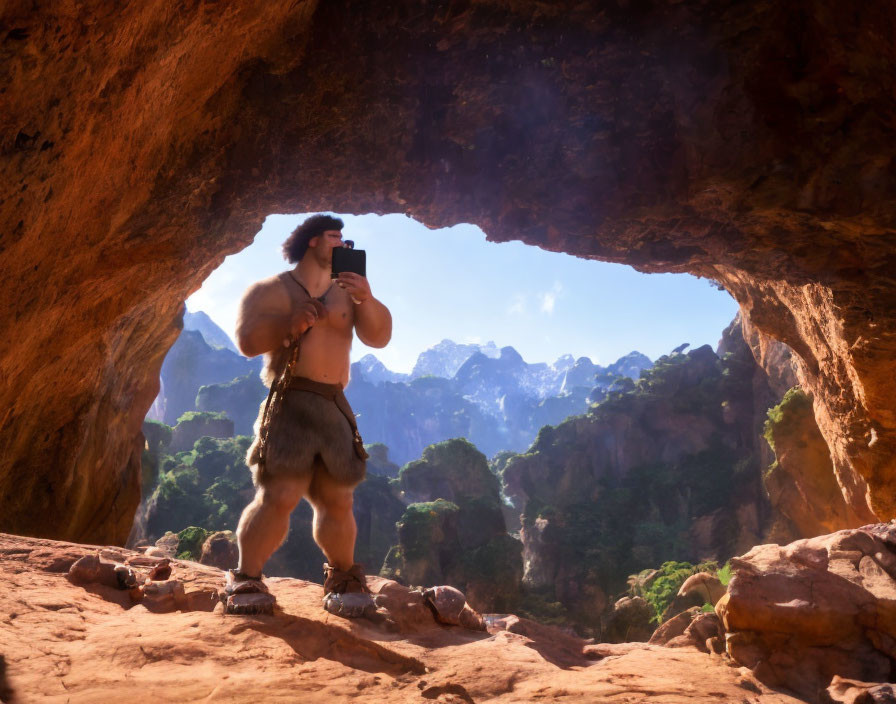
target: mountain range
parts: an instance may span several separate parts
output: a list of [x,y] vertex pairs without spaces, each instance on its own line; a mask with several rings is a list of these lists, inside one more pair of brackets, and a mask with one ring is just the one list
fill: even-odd
[[[401,465],[418,457],[426,446],[454,437],[466,437],[489,456],[504,450],[523,451],[533,442],[540,427],[580,413],[612,391],[623,389],[653,364],[649,358],[635,350],[605,368],[584,357],[562,356],[553,363],[527,363],[513,347],[459,343],[446,339],[421,353],[410,375],[391,371],[371,353],[353,364],[346,394],[358,417],[358,426],[366,442],[387,444],[391,459]],[[184,331],[170,350],[162,368],[160,393],[147,418],[173,425],[186,411],[224,412],[234,421],[236,434],[252,435],[252,423],[268,390],[257,379],[262,360],[241,357],[229,337],[202,311],[184,315]]]

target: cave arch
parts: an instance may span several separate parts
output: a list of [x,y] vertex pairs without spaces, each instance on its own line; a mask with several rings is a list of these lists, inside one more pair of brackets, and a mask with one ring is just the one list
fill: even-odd
[[9,2],[3,10],[2,83],[9,108],[0,114],[2,271],[7,304],[1,311],[0,530],[97,542],[123,542],[139,496],[140,421],[155,395],[159,366],[175,336],[179,305],[226,256],[246,245],[268,212],[406,212],[431,226],[473,221],[496,240],[514,239],[583,257],[630,264],[643,271],[685,271],[718,280],[734,295],[758,340],[779,339],[793,348],[854,523],[893,516],[896,461],[894,238],[894,95],[889,91],[896,10],[880,1],[853,8],[827,0],[800,3],[616,3],[391,3],[386,7],[335,2],[193,4],[172,15],[150,5],[115,9],[93,0],[78,12],[59,6],[34,12],[28,2]]

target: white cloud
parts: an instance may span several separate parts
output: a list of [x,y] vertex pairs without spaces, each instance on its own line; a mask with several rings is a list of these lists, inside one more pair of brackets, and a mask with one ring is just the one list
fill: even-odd
[[563,291],[563,286],[559,281],[555,281],[552,289],[542,294],[541,295],[541,311],[549,315],[553,314],[557,298],[560,297]]
[[507,313],[513,315],[522,315],[525,313],[526,305],[526,298],[525,294],[519,293],[514,296],[513,301],[507,310]]

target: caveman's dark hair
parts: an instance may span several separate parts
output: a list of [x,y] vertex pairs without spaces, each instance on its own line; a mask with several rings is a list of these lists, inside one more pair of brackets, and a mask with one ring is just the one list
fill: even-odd
[[325,214],[316,214],[308,218],[292,232],[282,246],[284,258],[291,263],[296,263],[302,259],[307,250],[310,240],[328,230],[343,230],[344,224],[341,219]]

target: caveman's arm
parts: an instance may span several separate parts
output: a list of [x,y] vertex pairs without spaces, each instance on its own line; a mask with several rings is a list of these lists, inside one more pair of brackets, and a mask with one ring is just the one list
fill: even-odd
[[384,304],[373,297],[367,278],[352,272],[342,272],[337,277],[336,283],[351,296],[354,306],[354,325],[359,338],[365,345],[376,348],[385,347],[391,339],[392,329],[392,319],[389,311]]
[[387,307],[371,295],[370,297],[359,304],[354,305],[355,321],[355,328],[359,338],[365,345],[375,348],[385,347],[391,339],[392,329],[392,317]]
[[245,293],[240,303],[236,327],[236,339],[237,345],[243,355],[250,357],[269,352],[281,346],[290,335],[291,313],[290,301],[288,295],[277,282],[264,281],[254,284]]

